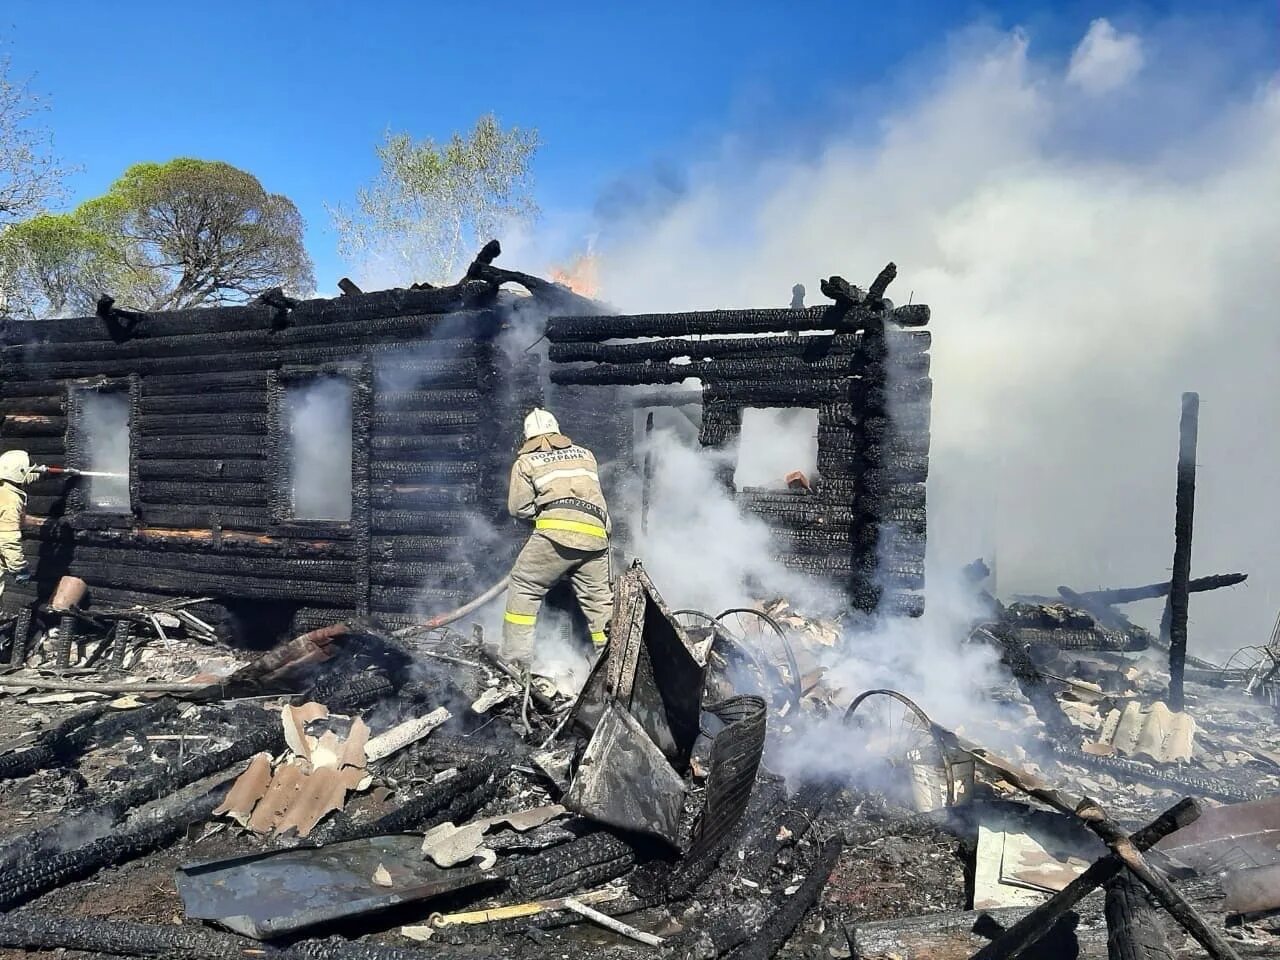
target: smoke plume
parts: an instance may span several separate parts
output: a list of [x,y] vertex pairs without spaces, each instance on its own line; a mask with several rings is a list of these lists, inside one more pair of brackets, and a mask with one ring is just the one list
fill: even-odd
[[[850,114],[847,130],[824,114],[830,134],[820,150],[802,157],[756,162],[734,150],[690,166],[683,189],[640,229],[599,230],[601,295],[625,312],[786,303],[792,285],[836,273],[865,284],[889,258],[900,264],[894,299],[932,304],[934,403],[930,498],[930,585],[937,586],[968,559],[997,554],[1001,594],[1145,583],[1169,575],[1180,393],[1192,389],[1202,394],[1194,573],[1246,570],[1249,588],[1192,598],[1192,651],[1209,656],[1265,639],[1280,602],[1279,522],[1272,495],[1280,469],[1280,447],[1261,424],[1280,404],[1273,367],[1280,336],[1272,315],[1280,234],[1280,88],[1273,78],[1251,85],[1230,67],[1250,39],[1155,23],[1143,34],[1093,22],[1068,63],[1036,54],[1028,33],[975,30],[953,38],[944,59],[910,65],[914,82],[877,99],[892,106],[875,117]],[[1133,612],[1150,625],[1160,615],[1157,601]]]

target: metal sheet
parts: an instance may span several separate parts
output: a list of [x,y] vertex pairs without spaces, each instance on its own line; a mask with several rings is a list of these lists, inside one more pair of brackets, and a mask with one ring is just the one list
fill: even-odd
[[563,802],[566,808],[610,826],[660,837],[675,847],[678,839],[679,823],[686,786],[636,720],[612,700],[606,705]]
[[1261,800],[1206,808],[1197,821],[1165,837],[1155,845],[1155,849],[1165,852],[1187,866],[1202,872],[1267,866],[1280,863],[1280,796]]
[[614,609],[607,655],[596,664],[574,708],[574,723],[594,730],[610,698],[616,699],[640,724],[652,741],[660,748],[677,771],[684,772],[700,730],[701,703],[706,667],[694,653],[694,646],[676,622],[645,571],[637,562],[620,578],[615,589]]
[[[392,835],[339,843],[317,848],[301,848],[187,865],[176,870],[176,882],[188,917],[215,922],[243,935],[262,940],[290,934],[330,921],[376,912],[404,903],[427,899],[493,879],[493,874],[473,868],[442,869],[422,859],[420,836]],[[372,877],[381,865],[390,874],[392,886],[376,885]]]
[[736,824],[746,810],[763,752],[766,730],[767,707],[764,698],[750,695],[739,695],[707,707],[726,725],[713,740],[709,761],[709,771],[706,782],[704,808],[695,826],[687,858],[695,859],[716,848]]

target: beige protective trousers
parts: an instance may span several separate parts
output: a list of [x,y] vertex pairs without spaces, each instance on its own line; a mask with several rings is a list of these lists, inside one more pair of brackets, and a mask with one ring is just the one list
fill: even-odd
[[605,630],[612,613],[609,550],[588,551],[564,546],[535,531],[518,555],[511,573],[503,629],[503,658],[514,665],[528,667],[532,661],[536,620],[544,598],[556,583],[567,577],[588,622],[593,644],[601,648],[605,642]]

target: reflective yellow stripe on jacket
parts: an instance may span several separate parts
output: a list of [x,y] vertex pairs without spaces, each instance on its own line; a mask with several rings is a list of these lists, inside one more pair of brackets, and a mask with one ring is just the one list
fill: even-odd
[[602,539],[607,539],[607,533],[604,527],[599,524],[554,518],[540,518],[535,521],[535,529],[545,529],[575,532],[598,537]]

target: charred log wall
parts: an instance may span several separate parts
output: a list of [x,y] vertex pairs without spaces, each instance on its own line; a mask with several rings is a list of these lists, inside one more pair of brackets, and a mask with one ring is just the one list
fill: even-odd
[[[858,610],[917,616],[923,611],[926,500],[931,389],[929,373],[930,333],[918,329],[930,319],[926,305],[893,308],[886,300],[793,310],[749,310],[637,316],[553,317],[548,324],[550,381],[573,408],[595,409],[598,421],[632,422],[616,391],[634,385],[674,385],[696,377],[702,384],[701,444],[711,447],[733,447],[738,441],[745,408],[811,408],[818,413],[818,464],[811,490],[743,489],[736,496],[745,509],[763,519],[774,530],[780,562],[844,593]],[[604,442],[618,442],[609,429],[599,425]]]
[[[92,511],[66,478],[45,478],[30,486],[26,547],[43,597],[68,572],[87,580],[99,602],[198,594],[232,603],[290,604],[299,611],[295,622],[313,625],[363,611],[396,616],[451,607],[501,575],[517,537],[497,536],[477,550],[476,538],[505,524],[505,480],[521,407],[537,384],[494,347],[505,309],[486,284],[466,283],[438,290],[400,290],[297,303],[291,308],[249,306],[136,315],[126,328],[116,315],[0,325],[0,450],[27,449],[36,463],[88,467],[75,399],[83,387],[126,390],[130,400],[130,509],[114,513]],[[282,392],[290,383],[321,375],[344,376],[352,386],[352,510],[350,522],[300,520],[291,518]]]

